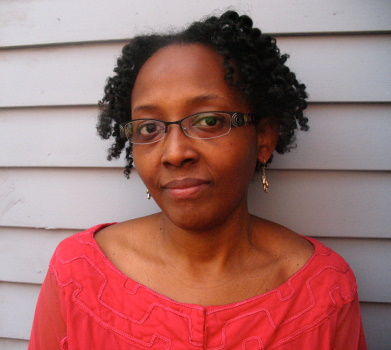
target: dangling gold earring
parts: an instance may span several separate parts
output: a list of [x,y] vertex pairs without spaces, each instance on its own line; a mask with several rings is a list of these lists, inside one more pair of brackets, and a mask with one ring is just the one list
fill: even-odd
[[268,190],[269,184],[266,178],[266,162],[264,162],[262,166],[262,177],[261,177],[262,179],[263,189],[265,193],[268,193]]
[[151,196],[148,189],[146,191],[147,195],[147,199],[150,200]]

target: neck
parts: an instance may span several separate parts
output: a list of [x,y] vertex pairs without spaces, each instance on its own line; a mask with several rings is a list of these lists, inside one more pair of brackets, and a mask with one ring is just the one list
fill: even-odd
[[231,216],[229,220],[207,229],[199,230],[194,230],[184,229],[177,226],[163,213],[161,215],[161,224],[163,235],[163,245],[170,259],[180,266],[188,267],[196,274],[198,268],[203,271],[207,268],[221,271],[232,265],[244,256],[252,246],[252,229],[253,218],[248,212],[246,207],[245,213],[237,213]]

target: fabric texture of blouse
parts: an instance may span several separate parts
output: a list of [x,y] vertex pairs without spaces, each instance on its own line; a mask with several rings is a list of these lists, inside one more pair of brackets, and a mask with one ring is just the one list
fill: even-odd
[[221,306],[203,306],[176,302],[134,281],[122,273],[108,260],[95,241],[93,234],[108,224],[97,226],[72,236],[60,243],[54,254],[38,300],[29,346],[29,350],[64,350],[109,349],[113,350],[132,349],[170,350],[185,349],[231,350],[276,349],[323,350],[327,349],[350,350],[366,350],[366,345],[362,329],[355,277],[349,266],[338,254],[312,238],[307,238],[315,247],[314,253],[306,265],[280,286],[266,293],[243,301]]

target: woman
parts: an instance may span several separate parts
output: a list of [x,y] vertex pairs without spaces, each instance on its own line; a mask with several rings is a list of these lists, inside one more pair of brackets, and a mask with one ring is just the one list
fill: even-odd
[[352,271],[343,259],[314,239],[305,238],[284,227],[249,214],[247,204],[247,189],[256,169],[262,168],[262,187],[267,191],[265,168],[275,150],[283,154],[292,142],[297,125],[307,131],[305,88],[285,65],[286,56],[280,54],[274,40],[252,27],[251,18],[229,11],[218,18],[212,17],[177,34],[136,37],[124,48],[113,77],[109,79],[102,102],[98,130],[103,138],[115,137],[108,158],[117,157],[126,148],[126,176],[134,164],[147,189],[147,198],[153,197],[163,212],[122,223],[99,225],[63,241],[56,250],[39,298],[29,349],[365,349],[355,279]]

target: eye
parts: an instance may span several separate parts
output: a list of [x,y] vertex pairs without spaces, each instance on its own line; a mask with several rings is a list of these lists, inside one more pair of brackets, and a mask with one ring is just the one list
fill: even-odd
[[199,124],[204,125],[211,126],[215,126],[218,122],[217,118],[212,116],[208,116],[210,117],[205,117],[200,120],[199,123]]
[[224,116],[217,114],[201,113],[201,114],[194,116],[194,117],[191,124],[192,127],[217,127],[222,125],[225,124],[225,120]]
[[145,135],[149,135],[154,133],[158,131],[159,130],[159,126],[156,122],[152,121],[147,121],[149,122],[143,122],[137,126],[137,133],[140,134]]

